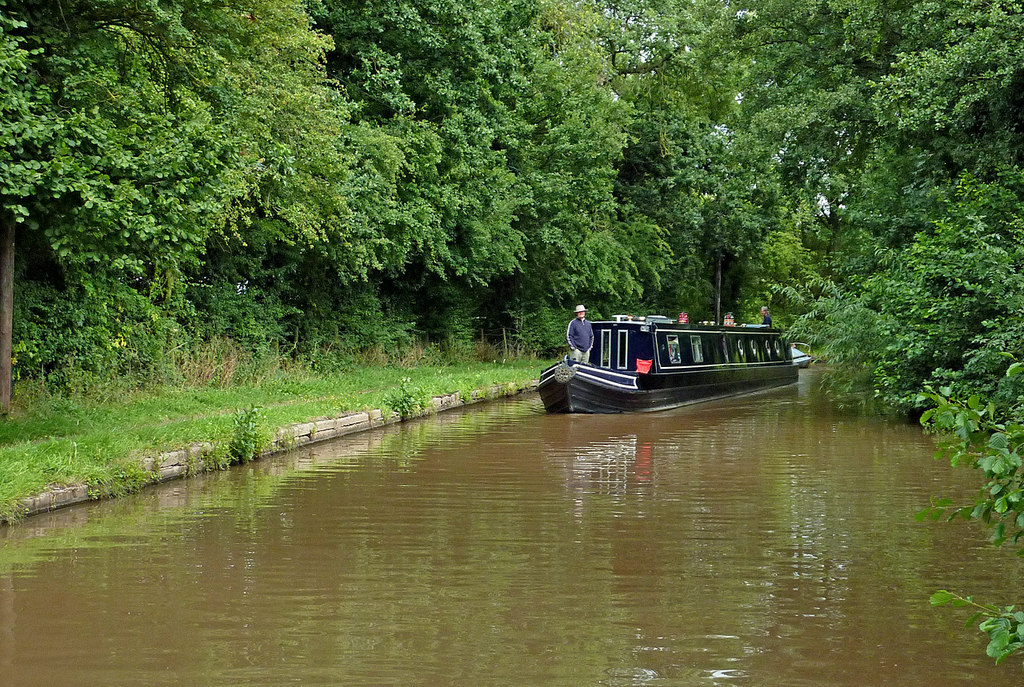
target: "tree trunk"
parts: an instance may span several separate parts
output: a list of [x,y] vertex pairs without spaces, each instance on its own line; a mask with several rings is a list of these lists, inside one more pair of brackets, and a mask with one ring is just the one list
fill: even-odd
[[721,311],[721,296],[722,274],[722,265],[723,259],[720,253],[716,258],[715,303],[715,320],[716,324],[722,324]]
[[15,223],[7,218],[0,227],[0,413],[9,413],[11,406],[12,357],[13,305],[14,281],[13,277],[14,261]]

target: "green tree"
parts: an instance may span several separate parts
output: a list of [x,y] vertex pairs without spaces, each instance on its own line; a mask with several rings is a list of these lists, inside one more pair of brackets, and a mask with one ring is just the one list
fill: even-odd
[[1024,75],[1021,65],[1024,18],[1017,3],[1004,0],[992,2],[969,0],[962,2],[915,3],[908,8],[904,25],[915,29],[905,34],[919,37],[891,54],[892,67],[882,80],[874,99],[881,123],[901,133],[901,142],[927,153],[923,167],[948,179],[965,170],[984,177],[1000,166],[1020,166],[1024,160],[1024,133],[1021,129]]
[[[257,204],[283,218],[289,240],[326,238],[325,218],[338,215],[336,201],[318,205],[320,187],[307,157],[294,163],[298,147],[328,152],[337,148],[314,145],[315,137],[345,114],[339,106],[317,116],[313,108],[338,98],[323,82],[322,57],[329,43],[311,31],[301,4],[274,0],[252,3],[244,9],[213,5],[79,1],[70,4],[38,0],[17,4],[5,17],[5,49],[17,58],[6,62],[5,103],[19,102],[19,117],[9,119],[18,129],[6,140],[0,157],[7,170],[2,207],[19,222],[19,274],[43,287],[24,292],[59,299],[74,291],[88,296],[79,303],[106,303],[89,315],[99,337],[121,327],[127,317],[140,326],[122,330],[153,339],[145,324],[153,312],[126,306],[132,290],[162,309],[173,301],[184,271],[199,265],[211,233],[244,231],[240,208]],[[15,336],[43,357],[21,362],[73,366],[60,350],[61,328],[42,327],[43,341],[25,338],[56,302],[45,300],[18,306],[29,320],[15,326]],[[101,351],[133,350],[111,335]],[[342,162],[325,163],[314,154],[311,162],[337,173]],[[106,356],[84,355],[92,365]]]
[[[952,387],[959,396],[979,393],[992,398],[1007,363],[1003,362],[1000,370],[967,365],[994,340],[1001,346],[1010,343],[997,334],[1024,313],[1024,252],[1020,249],[1024,238],[1024,220],[1020,213],[1024,177],[1019,170],[1008,170],[994,183],[982,183],[968,176],[963,179],[946,205],[946,215],[929,231],[920,233],[910,247],[893,256],[887,270],[872,278],[866,288],[884,317],[881,335],[885,343],[875,372],[877,391],[887,403],[906,409],[913,408],[915,396],[924,384]],[[1018,342],[1005,350],[1015,355],[1023,353]]]

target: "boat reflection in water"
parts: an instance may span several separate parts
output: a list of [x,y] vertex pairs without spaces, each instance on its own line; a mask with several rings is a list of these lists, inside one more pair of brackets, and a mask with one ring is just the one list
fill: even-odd
[[566,359],[546,369],[541,376],[538,389],[547,411],[561,413],[610,413],[665,410],[690,403],[794,383],[798,374],[790,345],[778,330],[761,326],[728,326],[680,324],[663,317],[652,316],[640,321],[620,316],[614,320],[593,323],[595,343],[589,364]]

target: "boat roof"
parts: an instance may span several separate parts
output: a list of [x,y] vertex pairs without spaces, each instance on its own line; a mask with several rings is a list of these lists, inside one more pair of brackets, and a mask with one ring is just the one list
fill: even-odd
[[644,318],[625,319],[629,316],[615,316],[615,319],[594,321],[592,326],[633,326],[637,327],[654,324],[658,330],[673,330],[695,332],[761,334],[778,334],[781,330],[758,324],[722,325],[702,322],[692,323],[679,323],[662,316],[648,316]]

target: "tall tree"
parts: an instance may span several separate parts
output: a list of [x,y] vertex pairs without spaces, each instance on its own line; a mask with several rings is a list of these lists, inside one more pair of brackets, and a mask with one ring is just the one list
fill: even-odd
[[[75,357],[84,365],[125,350],[126,316],[147,323],[153,312],[106,316],[102,311],[134,293],[159,304],[181,283],[182,269],[198,264],[213,227],[237,231],[237,208],[249,198],[259,198],[263,207],[279,207],[292,236],[323,235],[317,219],[303,208],[315,205],[316,179],[287,181],[309,166],[304,156],[296,163],[298,146],[331,151],[294,132],[319,131],[317,121],[333,121],[345,113],[332,91],[324,86],[321,58],[329,43],[311,31],[302,4],[283,0],[255,0],[242,8],[214,5],[32,0],[10,7],[3,17],[3,106],[5,127],[11,127],[0,155],[10,181],[0,191],[5,212],[19,225],[20,264],[47,300],[27,304],[26,312],[48,311],[49,325],[79,334],[88,320],[96,334],[100,349]],[[66,341],[26,336],[24,358],[38,369],[58,365]],[[69,313],[69,322],[56,321],[61,305],[85,297],[96,306]],[[324,117],[314,117],[311,106],[321,105],[334,98]],[[337,214],[333,202],[319,216]],[[132,330],[146,336],[144,325]]]

